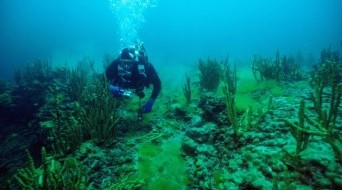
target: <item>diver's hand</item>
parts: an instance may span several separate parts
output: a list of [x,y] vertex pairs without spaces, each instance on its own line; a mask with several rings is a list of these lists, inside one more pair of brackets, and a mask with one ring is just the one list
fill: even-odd
[[122,97],[131,98],[132,94],[131,91],[123,89],[123,88],[116,86],[110,85],[109,88],[110,93],[115,97]]
[[154,99],[150,98],[147,103],[143,106],[142,110],[144,113],[148,113],[152,111],[152,108],[155,101]]

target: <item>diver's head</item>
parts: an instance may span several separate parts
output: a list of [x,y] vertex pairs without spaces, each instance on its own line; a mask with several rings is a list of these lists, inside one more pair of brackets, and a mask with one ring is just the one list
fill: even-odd
[[136,50],[134,46],[130,46],[125,48],[120,52],[120,63],[123,68],[127,69],[131,68],[134,64],[135,63],[139,61],[138,54],[140,54]]
[[138,42],[133,45],[126,47],[120,51],[120,56],[119,56],[122,66],[126,67],[130,67],[136,63],[140,62],[138,63],[146,62],[148,61],[148,57],[146,51],[142,42]]

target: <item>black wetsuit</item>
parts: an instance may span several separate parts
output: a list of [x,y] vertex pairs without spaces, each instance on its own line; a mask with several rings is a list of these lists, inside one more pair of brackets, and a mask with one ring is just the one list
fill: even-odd
[[[148,88],[151,83],[153,86],[153,90],[151,96],[152,99],[156,99],[160,92],[161,88],[161,82],[159,77],[155,69],[152,64],[148,62],[149,61],[136,63],[132,66],[130,73],[131,71],[131,76],[129,79],[125,81],[119,74],[119,66],[120,62],[119,58],[113,61],[106,70],[106,76],[110,81],[112,85],[120,87],[126,89],[135,89],[137,94],[141,99],[144,95],[142,92],[145,87],[147,87]],[[138,69],[138,65],[144,65],[145,75],[141,74],[140,73]]]

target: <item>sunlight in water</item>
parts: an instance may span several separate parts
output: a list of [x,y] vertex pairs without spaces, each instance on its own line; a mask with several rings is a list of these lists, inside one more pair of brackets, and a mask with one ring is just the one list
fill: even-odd
[[137,32],[142,23],[145,21],[143,13],[147,8],[151,7],[155,7],[157,3],[157,0],[109,0],[110,5],[112,10],[116,17],[118,25],[118,31],[120,38],[121,46],[123,47],[133,43],[139,39]]

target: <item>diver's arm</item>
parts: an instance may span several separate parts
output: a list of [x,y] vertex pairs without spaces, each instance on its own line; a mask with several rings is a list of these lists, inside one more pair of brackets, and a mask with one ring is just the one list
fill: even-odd
[[123,88],[117,86],[111,85],[109,85],[109,90],[111,94],[115,97],[123,97],[130,98],[132,95],[131,91],[123,89]]
[[149,70],[150,68],[149,75],[150,75],[149,78],[150,81],[148,82],[150,83],[154,86],[153,87],[152,93],[150,98],[154,100],[156,99],[159,94],[161,90],[161,81],[155,69],[151,63]]
[[106,76],[107,78],[110,82],[109,88],[109,92],[115,97],[124,97],[128,98],[132,96],[131,91],[125,89],[118,86],[118,64],[119,62],[116,58],[106,70]]
[[143,106],[142,110],[144,113],[148,113],[152,111],[152,108],[155,101],[160,92],[161,88],[161,81],[156,71],[152,65],[150,64],[148,72],[148,84],[152,84],[153,86],[152,94],[151,95],[149,99],[145,105]]

